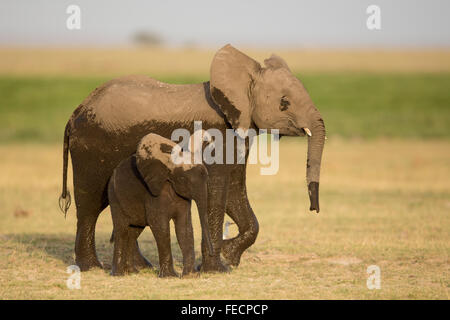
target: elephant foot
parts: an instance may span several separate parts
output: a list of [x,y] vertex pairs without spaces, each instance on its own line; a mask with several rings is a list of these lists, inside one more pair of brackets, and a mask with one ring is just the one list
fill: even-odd
[[133,270],[116,270],[112,269],[111,274],[113,276],[124,276],[129,274],[138,273],[139,271],[135,269]]
[[194,270],[194,271],[186,273],[183,270],[182,278],[191,279],[199,278],[200,277],[200,273]]
[[191,267],[185,268],[183,268],[182,277],[193,277],[191,276],[197,277],[198,275],[198,273],[192,265]]
[[150,261],[141,254],[139,252],[135,254],[134,259],[134,263],[136,268],[140,270],[141,269],[149,268],[153,268],[153,266]]
[[100,262],[96,256],[84,257],[79,257],[77,256],[75,260],[76,260],[76,265],[79,267],[82,272],[90,270],[94,268],[99,268],[103,269],[104,268],[101,262]]
[[222,249],[221,254],[227,264],[236,267],[239,265],[241,256],[242,256],[242,252],[239,252],[233,245],[233,243],[231,239],[229,240],[225,240]]
[[118,266],[114,265],[112,266],[111,275],[114,276],[123,276],[129,274],[137,273],[140,271],[133,266]]
[[110,276],[123,276],[127,273],[122,269],[115,268],[113,267],[110,274],[112,275]]
[[197,267],[197,271],[204,272],[216,272],[223,273],[230,272],[230,268],[222,263],[219,256],[215,257],[209,257],[204,259],[202,264],[201,264]]
[[179,277],[179,276],[172,267],[168,267],[162,266],[164,267],[161,267],[159,272],[158,277],[162,278],[171,277]]

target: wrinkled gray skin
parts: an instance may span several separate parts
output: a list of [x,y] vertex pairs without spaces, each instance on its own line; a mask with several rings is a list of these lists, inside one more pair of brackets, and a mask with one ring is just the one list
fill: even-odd
[[[66,208],[69,197],[66,187],[67,154],[69,148],[72,159],[75,197],[77,212],[76,262],[82,270],[101,265],[97,258],[95,248],[95,225],[99,214],[108,205],[107,184],[114,168],[124,159],[134,153],[137,144],[144,135],[153,132],[170,139],[172,131],[178,128],[186,128],[192,133],[194,120],[202,121],[204,130],[215,128],[224,133],[227,128],[279,129],[282,135],[305,136],[304,128],[309,128],[312,134],[308,139],[308,147],[306,177],[311,204],[310,209],[319,211],[318,193],[321,159],[325,136],[325,127],[321,116],[301,82],[291,73],[286,64],[281,58],[274,56],[264,61],[265,67],[228,44],[218,51],[212,61],[210,82],[188,85],[175,85],[163,83],[145,76],[130,76],[109,81],[92,92],[74,112],[66,127],[64,143],[64,159],[62,207]],[[246,164],[214,164],[206,166],[209,174],[208,193],[208,218],[214,250],[213,257],[206,254],[206,242],[202,241],[202,267],[204,271],[226,271],[227,267],[221,262],[220,254],[231,265],[238,265],[243,252],[255,242],[259,228],[257,220],[248,201],[246,186]],[[222,241],[222,230],[225,211],[237,225],[239,230],[238,236],[228,240]],[[137,244],[132,252],[137,260],[142,259]]]
[[[193,230],[191,220],[191,198],[197,203],[203,236],[207,243],[211,255],[212,247],[207,219],[207,188],[208,172],[203,164],[182,164],[174,165],[171,161],[170,157],[174,143],[156,134],[149,134],[142,139],[137,149],[136,154],[122,161],[114,170],[108,186],[108,196],[114,228],[112,239],[114,243],[114,253],[111,273],[116,276],[137,272],[142,265],[140,260],[136,261],[132,254],[136,245],[137,238],[146,225],[150,226],[157,244],[160,268],[159,277],[178,276],[174,270],[171,249],[169,220],[174,220],[176,234],[183,256],[183,276],[193,273],[195,260]],[[149,261],[145,266],[152,267]]]

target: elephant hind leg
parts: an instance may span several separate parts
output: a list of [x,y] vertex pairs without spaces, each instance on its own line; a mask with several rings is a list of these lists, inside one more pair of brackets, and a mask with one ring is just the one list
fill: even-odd
[[107,185],[110,174],[106,168],[92,172],[91,168],[95,168],[93,158],[85,156],[85,152],[80,152],[80,150],[72,146],[70,152],[72,157],[73,173],[74,197],[76,206],[77,224],[77,228],[75,246],[76,264],[80,267],[81,271],[86,271],[92,268],[97,267],[103,268],[96,254],[95,235],[95,227],[99,215],[108,205]]
[[95,236],[95,228],[98,217],[102,211],[107,205],[103,199],[101,193],[82,193],[75,189],[75,197],[77,208],[77,229],[75,245],[76,263],[80,268],[81,271],[86,271],[95,267],[103,268],[103,267],[96,254]]
[[135,235],[132,231],[130,227],[124,226],[118,228],[114,230],[114,248],[112,268],[111,274],[115,276],[119,276],[124,275],[130,273],[134,273],[138,272],[137,268],[135,267],[133,262],[131,249],[133,248],[136,242]]
[[139,245],[137,239],[140,235],[144,229],[142,228],[131,228],[130,232],[134,235],[131,236],[136,239],[135,244],[132,249],[132,257],[134,262],[134,266],[138,269],[151,268],[153,268],[153,266],[149,260],[144,256],[143,255],[139,247]]

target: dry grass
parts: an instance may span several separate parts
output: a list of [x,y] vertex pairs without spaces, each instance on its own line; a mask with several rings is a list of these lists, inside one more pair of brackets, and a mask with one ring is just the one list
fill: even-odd
[[[287,139],[281,142],[280,172],[275,176],[259,176],[259,166],[250,166],[248,174],[249,197],[260,222],[260,233],[256,243],[244,254],[240,267],[227,274],[203,274],[197,279],[158,279],[154,271],[118,278],[109,277],[108,271],[98,270],[82,273],[81,290],[69,290],[66,286],[66,267],[73,263],[73,248],[76,222],[73,205],[65,221],[57,207],[57,200],[61,186],[61,145],[0,145],[0,299],[110,299],[114,298],[125,299],[317,299],[417,299],[421,298],[448,299],[450,282],[449,266],[450,232],[450,143],[446,141],[375,141],[371,142],[328,140],[324,161],[321,197],[322,210],[318,216],[307,211],[308,202],[304,180],[305,142],[298,139]],[[100,258],[106,265],[110,265],[112,248],[108,241],[111,229],[109,212],[101,215],[97,229],[97,244]],[[366,285],[366,267],[373,264],[381,266],[381,290],[367,290]],[[147,229],[140,239],[145,255],[156,264],[157,258],[154,241]],[[197,254],[199,250],[199,219],[194,215]],[[178,270],[180,266],[180,251],[173,242]],[[17,208],[33,214],[15,216]]]
[[[181,49],[159,48],[139,49],[135,48],[99,49],[42,49],[0,48],[0,74],[9,75],[34,76],[38,75],[55,76],[113,76],[127,74],[148,74],[153,76],[188,75],[201,75],[208,77],[210,64],[216,50],[196,49]],[[341,50],[297,49],[266,50],[244,49],[245,53],[261,62],[275,52],[284,58],[294,72],[337,72],[341,71],[400,72],[450,72],[450,50],[371,50],[367,49]]]

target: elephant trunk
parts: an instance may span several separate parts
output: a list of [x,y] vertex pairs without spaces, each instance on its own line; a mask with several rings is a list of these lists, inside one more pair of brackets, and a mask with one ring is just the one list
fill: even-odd
[[205,183],[201,188],[200,192],[199,192],[194,196],[194,200],[197,204],[200,221],[202,232],[202,237],[205,242],[210,256],[214,256],[214,250],[212,244],[211,236],[209,226],[208,220],[207,201],[207,184]]
[[317,109],[313,106],[309,119],[311,136],[308,133],[308,144],[307,165],[306,174],[310,204],[310,210],[313,211],[319,212],[319,191],[320,171],[322,155],[325,139],[325,127],[321,116]]

